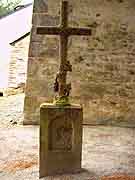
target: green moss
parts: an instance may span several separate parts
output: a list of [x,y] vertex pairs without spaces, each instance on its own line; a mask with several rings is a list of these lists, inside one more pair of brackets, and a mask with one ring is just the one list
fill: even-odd
[[69,106],[70,105],[69,101],[69,97],[65,96],[61,97],[59,97],[55,98],[53,103],[56,105],[61,106]]

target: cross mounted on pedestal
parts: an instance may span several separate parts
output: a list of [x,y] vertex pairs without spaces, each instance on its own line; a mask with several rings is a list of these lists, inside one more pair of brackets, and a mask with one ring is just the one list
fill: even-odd
[[71,88],[71,84],[66,84],[66,79],[68,70],[70,73],[72,70],[72,66],[68,60],[67,59],[68,41],[68,37],[72,35],[76,35],[85,36],[91,35],[91,29],[87,28],[80,28],[68,27],[68,2],[66,1],[62,1],[61,12],[61,23],[59,27],[45,27],[41,26],[37,28],[37,34],[44,35],[42,34],[51,35],[59,35],[60,37],[60,66],[59,71],[57,74],[55,83],[54,88],[55,91],[58,91],[59,95],[56,101],[56,103],[60,104],[62,100],[62,103],[68,104],[68,98]]

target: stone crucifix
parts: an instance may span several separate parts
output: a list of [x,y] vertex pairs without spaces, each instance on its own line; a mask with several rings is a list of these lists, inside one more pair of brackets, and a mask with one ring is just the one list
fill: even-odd
[[68,70],[70,73],[72,70],[72,66],[68,60],[67,60],[68,42],[68,37],[72,35],[81,35],[86,36],[91,35],[91,29],[87,28],[80,28],[68,27],[68,2],[66,1],[62,1],[61,12],[61,23],[59,27],[45,27],[41,26],[37,28],[37,34],[44,35],[42,34],[51,35],[59,35],[60,37],[60,64],[59,71],[57,74],[55,83],[54,88],[55,91],[58,91],[58,96],[56,100],[56,104],[60,104],[62,103],[69,104],[68,102],[68,98],[71,88],[71,84],[67,84],[66,82],[67,78],[67,74]]

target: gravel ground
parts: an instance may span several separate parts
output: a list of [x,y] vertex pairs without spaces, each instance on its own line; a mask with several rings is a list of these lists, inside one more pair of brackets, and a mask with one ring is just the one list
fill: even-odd
[[[39,126],[22,126],[21,123],[23,119],[23,106],[24,94],[20,94],[12,96],[0,98],[0,180],[38,180],[39,176],[38,172],[39,168],[38,160],[39,156],[38,154],[39,150]],[[93,127],[89,126],[85,126],[83,130],[83,148],[82,165],[83,169],[80,174],[58,176],[42,178],[44,180],[97,180],[104,176],[119,174],[135,175],[135,129],[112,127],[97,126]]]
[[17,94],[19,95],[14,95],[6,97],[0,97],[0,127],[8,127],[12,125],[19,124],[23,121],[23,115],[22,111],[23,113],[24,98],[24,94]]

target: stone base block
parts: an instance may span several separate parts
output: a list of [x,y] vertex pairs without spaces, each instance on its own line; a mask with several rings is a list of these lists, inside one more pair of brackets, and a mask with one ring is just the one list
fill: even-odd
[[81,169],[82,144],[82,130],[83,112],[82,107],[79,105],[62,106],[58,106],[51,104],[42,104],[40,110],[40,177],[43,177],[51,175],[70,173],[75,173],[80,171]]
[[37,121],[27,120],[25,121],[24,119],[23,124],[24,126],[31,125],[36,125],[34,126],[39,125],[39,122]]

